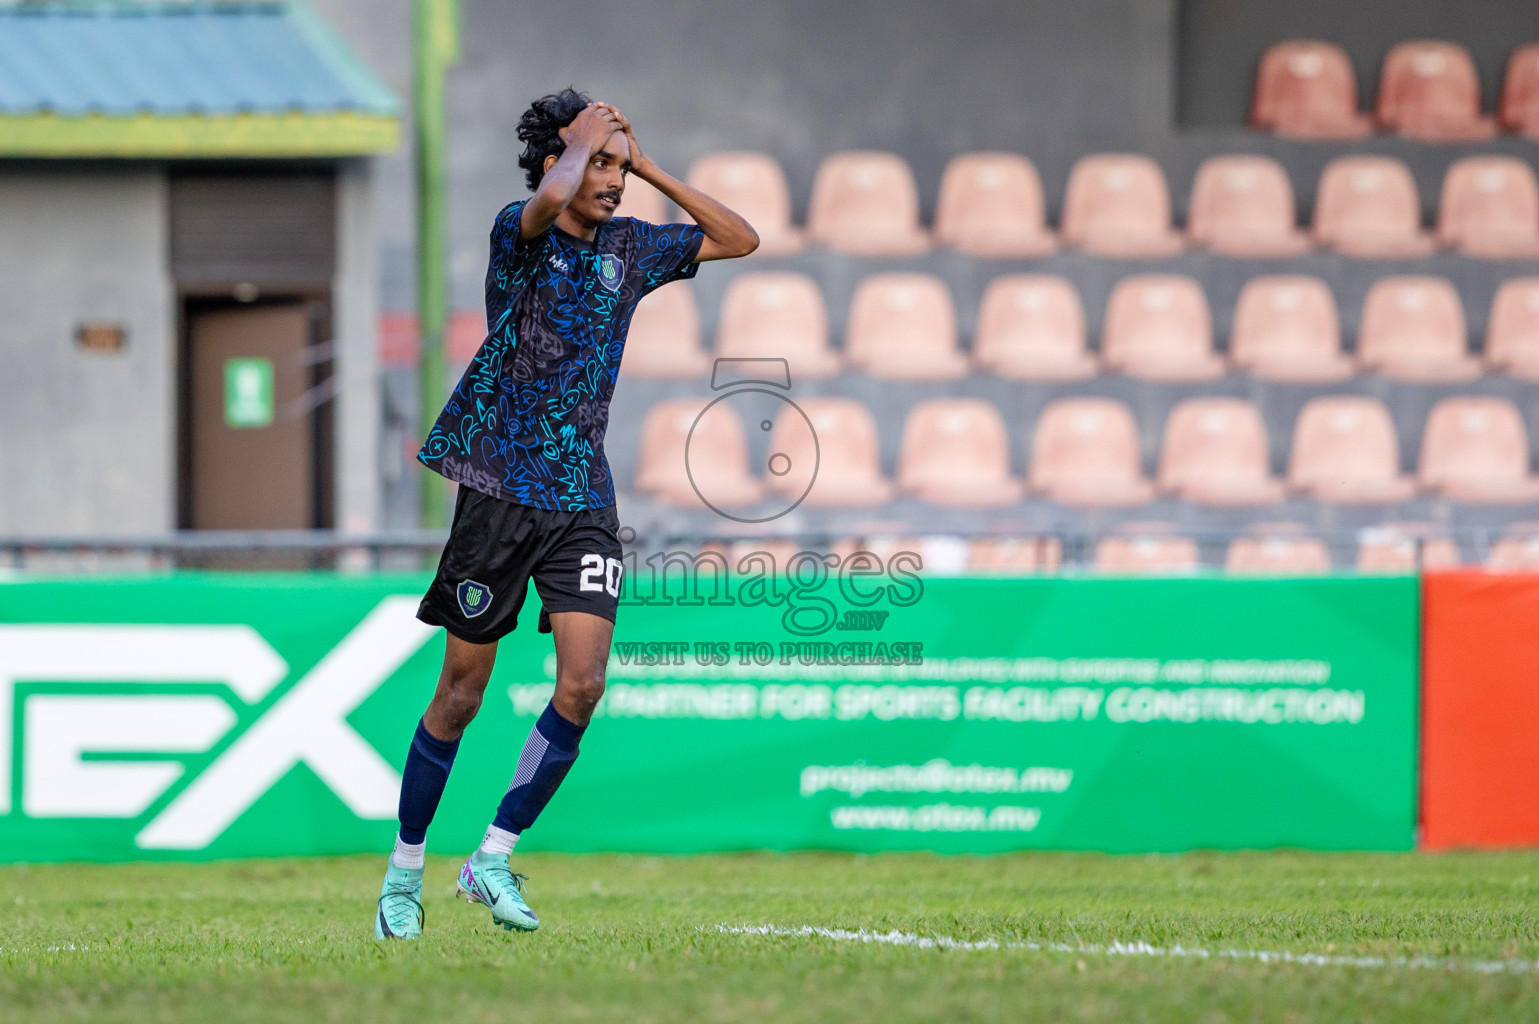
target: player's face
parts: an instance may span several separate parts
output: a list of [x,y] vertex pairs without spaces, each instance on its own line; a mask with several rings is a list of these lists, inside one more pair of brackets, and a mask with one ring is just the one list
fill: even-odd
[[607,224],[614,216],[625,187],[625,179],[630,167],[630,156],[625,134],[615,131],[600,150],[591,157],[586,168],[581,188],[569,207],[581,220],[595,224]]

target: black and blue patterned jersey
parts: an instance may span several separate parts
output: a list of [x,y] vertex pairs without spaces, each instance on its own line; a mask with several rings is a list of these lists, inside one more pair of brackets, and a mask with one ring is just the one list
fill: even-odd
[[459,484],[513,503],[564,511],[613,506],[615,489],[603,447],[610,404],[633,311],[642,297],[668,282],[693,277],[704,232],[693,224],[656,225],[621,216],[598,228],[591,243],[553,227],[527,242],[518,237],[524,202],[515,202],[499,213],[492,231],[486,286],[487,336],[434,425],[417,457],[428,467]]

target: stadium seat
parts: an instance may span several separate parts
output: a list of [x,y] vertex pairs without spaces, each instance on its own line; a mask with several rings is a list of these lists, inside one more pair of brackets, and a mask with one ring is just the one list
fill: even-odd
[[1388,409],[1375,398],[1351,396],[1332,396],[1313,399],[1303,407],[1296,422],[1290,455],[1288,484],[1303,495],[1323,501],[1344,504],[1394,503],[1409,499],[1415,491],[1411,479],[1400,472],[1398,439]]
[[1357,111],[1357,81],[1347,52],[1336,44],[1315,40],[1288,40],[1269,47],[1259,66],[1250,117],[1251,125],[1284,136],[1302,139],[1357,139],[1371,132],[1371,119]]
[[689,184],[721,202],[748,220],[758,233],[760,242],[757,254],[773,256],[794,253],[802,248],[802,235],[792,226],[790,193],[782,168],[771,155],[755,152],[720,152],[701,157],[691,165],[686,179]]
[[1539,277],[1507,279],[1497,290],[1489,317],[1484,349],[1485,360],[1491,369],[1530,381],[1539,381]]
[[1062,219],[1063,241],[1098,255],[1115,258],[1153,258],[1173,255],[1182,249],[1180,236],[1171,227],[1171,204],[1165,178],[1157,163],[1144,155],[1104,154],[1082,157],[1070,170]]
[[1399,159],[1382,156],[1347,156],[1331,160],[1321,175],[1314,207],[1313,236],[1317,243],[1358,258],[1401,259],[1428,255],[1435,245],[1430,234],[1422,229],[1420,202],[1416,184],[1408,167]]
[[785,272],[742,273],[732,279],[723,297],[719,318],[716,348],[717,357],[744,358],[782,357],[789,361],[793,381],[820,379],[839,373],[843,361],[830,346],[828,318],[821,290],[815,280],[805,274]]
[[1331,555],[1325,542],[1318,537],[1277,533],[1270,535],[1237,537],[1229,543],[1225,560],[1225,571],[1232,574],[1271,575],[1308,575],[1329,573],[1332,567]]
[[1141,379],[1171,382],[1199,382],[1213,380],[1225,374],[1224,361],[1213,351],[1211,317],[1204,291],[1195,279],[1181,275],[1137,275],[1122,279],[1114,288],[1108,302],[1103,329],[1101,355],[1108,370]]
[[703,376],[712,363],[701,342],[700,315],[695,295],[688,282],[680,281],[654,291],[641,300],[633,314],[623,354],[623,365],[625,374],[648,378],[679,379]]
[[954,156],[944,171],[937,203],[934,228],[937,242],[974,256],[988,258],[1032,258],[1050,254],[1057,248],[1053,235],[1046,229],[1042,186],[1036,167],[1024,156],[1010,153],[978,152]]
[[1506,130],[1522,133],[1532,138],[1539,138],[1539,43],[1529,43],[1515,49],[1508,60],[1498,119]]
[[1437,230],[1440,243],[1456,247],[1468,255],[1494,259],[1539,258],[1539,183],[1531,166],[1523,159],[1507,156],[1482,156],[1461,158],[1450,166],[1443,182]]
[[1379,279],[1370,289],[1364,303],[1357,344],[1357,360],[1363,369],[1401,380],[1423,383],[1468,381],[1481,375],[1481,363],[1467,351],[1466,325],[1462,303],[1452,284],[1444,278],[1425,276],[1393,276]]
[[1509,526],[1507,534],[1493,545],[1486,558],[1486,567],[1493,570],[1534,572],[1539,570],[1539,523],[1518,523]]
[[970,572],[987,575],[1007,575],[1056,572],[1060,568],[1062,560],[1062,544],[1056,537],[990,538],[976,538],[968,544],[967,567]]
[[1523,503],[1539,499],[1539,478],[1531,474],[1529,438],[1521,415],[1511,400],[1495,397],[1458,397],[1439,400],[1430,414],[1423,437],[1418,476],[1422,489],[1456,501],[1475,503]]
[[1456,567],[1462,563],[1457,543],[1443,535],[1437,524],[1391,523],[1361,531],[1356,566],[1360,573],[1412,573],[1420,569],[1439,569]]
[[1011,476],[1009,439],[1004,421],[995,406],[980,399],[931,399],[917,404],[908,413],[902,436],[897,475],[900,490],[935,505],[969,508],[992,508],[1020,501],[1024,489],[1021,481]]
[[1187,220],[1187,232],[1189,243],[1235,257],[1285,257],[1300,254],[1308,247],[1307,237],[1296,227],[1293,188],[1282,165],[1270,157],[1239,155],[1210,157],[1199,168],[1193,184]]
[[1199,567],[1200,559],[1196,542],[1190,538],[1174,534],[1170,523],[1124,524],[1121,535],[1101,537],[1096,546],[1093,565],[1097,572],[1112,574],[1164,574],[1191,573]]
[[1495,132],[1494,119],[1480,114],[1480,86],[1475,65],[1468,51],[1457,43],[1435,40],[1415,40],[1398,43],[1389,51],[1382,66],[1376,113],[1380,125],[1405,137],[1431,142],[1457,142],[1490,138]]
[[1278,502],[1284,498],[1283,484],[1270,473],[1268,436],[1260,413],[1253,403],[1240,398],[1190,398],[1175,406],[1166,423],[1158,470],[1159,488],[1177,497],[1205,506],[1253,506]]
[[1085,317],[1079,294],[1068,279],[1043,275],[1006,275],[994,279],[984,293],[974,338],[973,356],[983,370],[996,376],[1019,381],[1078,381],[1096,376],[1098,361],[1087,351]]
[[[778,416],[770,440],[770,451],[785,454],[793,465],[817,466],[816,474],[804,503],[810,507],[870,507],[885,503],[893,498],[894,488],[881,471],[877,426],[871,412],[858,400],[836,397],[809,397],[797,402],[813,429],[788,429],[801,419],[795,409],[786,408]],[[790,474],[776,478],[772,468],[765,480],[771,489],[795,498],[806,488],[807,477]]]
[[847,253],[872,256],[904,256],[927,251],[930,241],[919,225],[919,202],[917,188],[910,168],[902,158],[894,154],[866,151],[851,151],[831,155],[823,160],[814,180],[808,215],[808,234],[813,241]]
[[[783,538],[764,538],[760,539],[736,539],[729,541],[709,541],[700,545],[696,554],[716,553],[722,555],[731,572],[738,572],[744,559],[755,553],[762,553],[772,560],[772,568],[778,574],[784,574],[787,564],[806,547],[793,539]],[[710,577],[702,569],[700,593],[711,594]],[[755,571],[751,564],[748,571]]]
[[660,191],[646,181],[634,175],[627,175],[620,205],[616,210],[615,216],[629,217],[648,222],[658,224],[670,222],[668,200]]
[[1125,404],[1108,398],[1075,398],[1053,401],[1043,410],[1032,437],[1029,482],[1031,489],[1056,502],[1076,507],[1130,507],[1146,503],[1154,497],[1154,487],[1142,472],[1137,426],[1131,412]]
[[673,506],[695,509],[703,508],[702,494],[718,507],[739,507],[753,503],[763,495],[762,485],[749,474],[747,437],[740,415],[729,402],[716,402],[702,415],[706,402],[698,397],[663,400],[648,410],[642,426],[636,485],[637,490]]
[[1341,351],[1339,322],[1335,299],[1321,279],[1300,275],[1274,275],[1251,278],[1242,289],[1235,308],[1229,343],[1229,356],[1236,369],[1258,378],[1286,383],[1319,384],[1347,380],[1353,373],[1353,362]]
[[968,374],[968,361],[958,346],[956,317],[949,291],[941,279],[929,274],[896,273],[872,275],[860,283],[853,298],[845,338],[845,355],[851,367],[881,380],[954,380]]

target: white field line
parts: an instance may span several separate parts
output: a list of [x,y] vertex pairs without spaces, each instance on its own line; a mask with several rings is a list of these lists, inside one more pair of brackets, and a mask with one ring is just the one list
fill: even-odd
[[821,938],[836,942],[858,943],[962,951],[1016,950],[1110,957],[1134,956],[1251,961],[1270,964],[1292,964],[1310,966],[1373,968],[1428,968],[1489,974],[1502,973],[1530,973],[1539,971],[1539,962],[1527,960],[1482,960],[1453,958],[1352,956],[1241,949],[1212,950],[1179,946],[1159,947],[1142,942],[1114,942],[1108,945],[1097,945],[984,940],[970,941],[944,936],[924,936],[911,932],[858,930],[804,926],[798,927],[717,925],[718,934],[795,938]]

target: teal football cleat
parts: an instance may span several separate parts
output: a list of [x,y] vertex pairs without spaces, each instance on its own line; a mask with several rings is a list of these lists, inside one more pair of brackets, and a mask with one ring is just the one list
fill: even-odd
[[534,931],[539,927],[539,919],[523,898],[524,886],[527,876],[511,872],[506,855],[488,854],[477,849],[465,862],[458,879],[458,895],[471,904],[479,903],[491,909],[493,921],[508,930]]
[[397,939],[414,940],[421,936],[425,913],[420,902],[424,869],[399,868],[392,863],[388,865],[379,900],[375,922],[376,939]]

